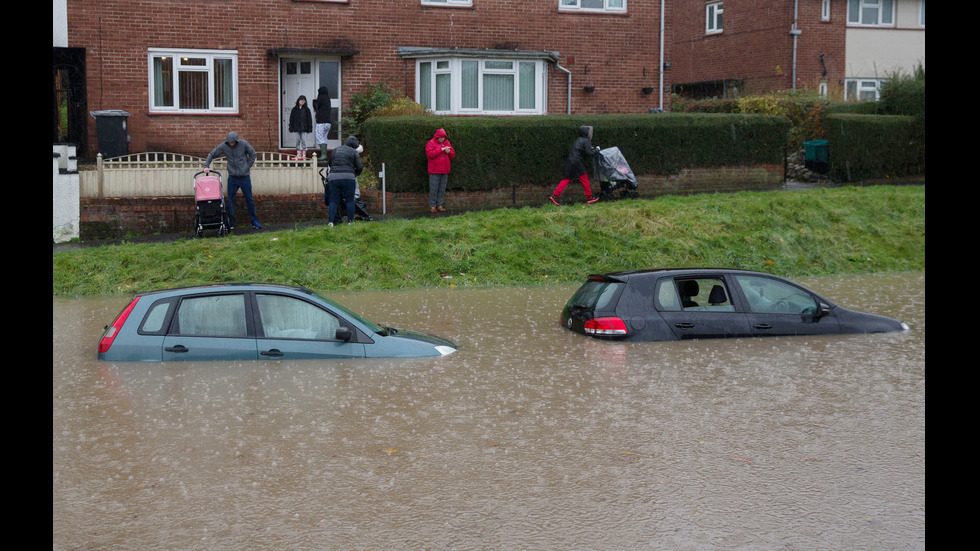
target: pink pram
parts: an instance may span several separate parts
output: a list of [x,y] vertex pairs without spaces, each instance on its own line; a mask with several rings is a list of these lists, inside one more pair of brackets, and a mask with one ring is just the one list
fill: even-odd
[[220,176],[218,172],[211,170],[204,176],[204,172],[199,172],[194,176],[195,208],[196,214],[194,224],[195,237],[202,237],[205,229],[217,229],[217,235],[222,236],[228,233],[228,222]]

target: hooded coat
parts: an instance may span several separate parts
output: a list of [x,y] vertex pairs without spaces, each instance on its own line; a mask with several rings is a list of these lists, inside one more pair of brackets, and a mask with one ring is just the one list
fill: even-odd
[[585,166],[585,160],[592,157],[594,153],[591,141],[592,133],[592,126],[581,126],[579,129],[579,136],[572,146],[568,155],[564,168],[563,179],[573,179],[578,177],[583,174],[587,174],[587,170]]
[[318,89],[317,96],[313,102],[313,108],[315,112],[315,122],[318,124],[330,123],[332,114],[331,107],[331,102],[328,91],[327,86],[322,86]]
[[[313,121],[311,112],[306,101],[306,97],[302,94],[297,100],[296,104],[291,111],[289,121],[289,132],[296,133],[309,133],[313,131]],[[300,100],[304,101],[304,105],[300,105]]]
[[228,174],[232,176],[246,176],[250,174],[250,169],[254,163],[257,155],[255,149],[246,141],[238,137],[236,132],[232,131],[227,134],[226,140],[213,149],[208,155],[204,164],[204,168],[209,168],[213,159],[221,155],[226,157]]
[[[428,160],[428,173],[433,174],[448,174],[450,171],[451,160],[455,158],[455,151],[448,139],[446,131],[440,128],[435,133],[432,139],[427,142],[425,149]],[[450,149],[448,153],[443,152],[442,148],[448,146]],[[446,139],[441,144],[437,139],[441,137]]]
[[328,175],[328,180],[349,179],[353,179],[363,171],[363,164],[357,151],[359,144],[358,138],[350,135],[345,141],[344,145],[334,149],[329,158],[328,165],[330,169]]

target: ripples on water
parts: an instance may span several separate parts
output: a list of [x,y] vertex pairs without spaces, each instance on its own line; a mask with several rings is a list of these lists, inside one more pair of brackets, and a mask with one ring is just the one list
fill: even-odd
[[590,340],[557,327],[558,314],[573,287],[348,293],[330,295],[379,323],[429,331],[456,340],[462,350],[439,359],[227,363],[105,364],[94,360],[97,337],[128,299],[54,299],[53,432],[53,549],[800,549],[925,549],[925,358],[924,277],[922,273],[799,280],[844,306],[901,318],[913,327],[905,334],[621,344]]

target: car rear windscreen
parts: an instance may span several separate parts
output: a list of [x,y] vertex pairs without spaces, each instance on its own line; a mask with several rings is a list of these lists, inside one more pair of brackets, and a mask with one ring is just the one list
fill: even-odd
[[588,281],[580,287],[568,302],[568,306],[573,306],[593,310],[600,310],[606,308],[619,291],[625,284],[620,282],[606,281]]

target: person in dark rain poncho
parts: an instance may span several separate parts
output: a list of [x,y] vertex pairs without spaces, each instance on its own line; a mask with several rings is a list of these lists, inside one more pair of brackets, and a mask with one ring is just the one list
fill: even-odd
[[580,126],[579,131],[579,136],[571,148],[564,167],[563,178],[549,198],[554,205],[560,205],[559,197],[573,177],[578,179],[583,187],[587,204],[598,202],[598,196],[593,196],[585,164],[586,159],[591,157],[596,153],[591,141],[593,129],[591,126]]

